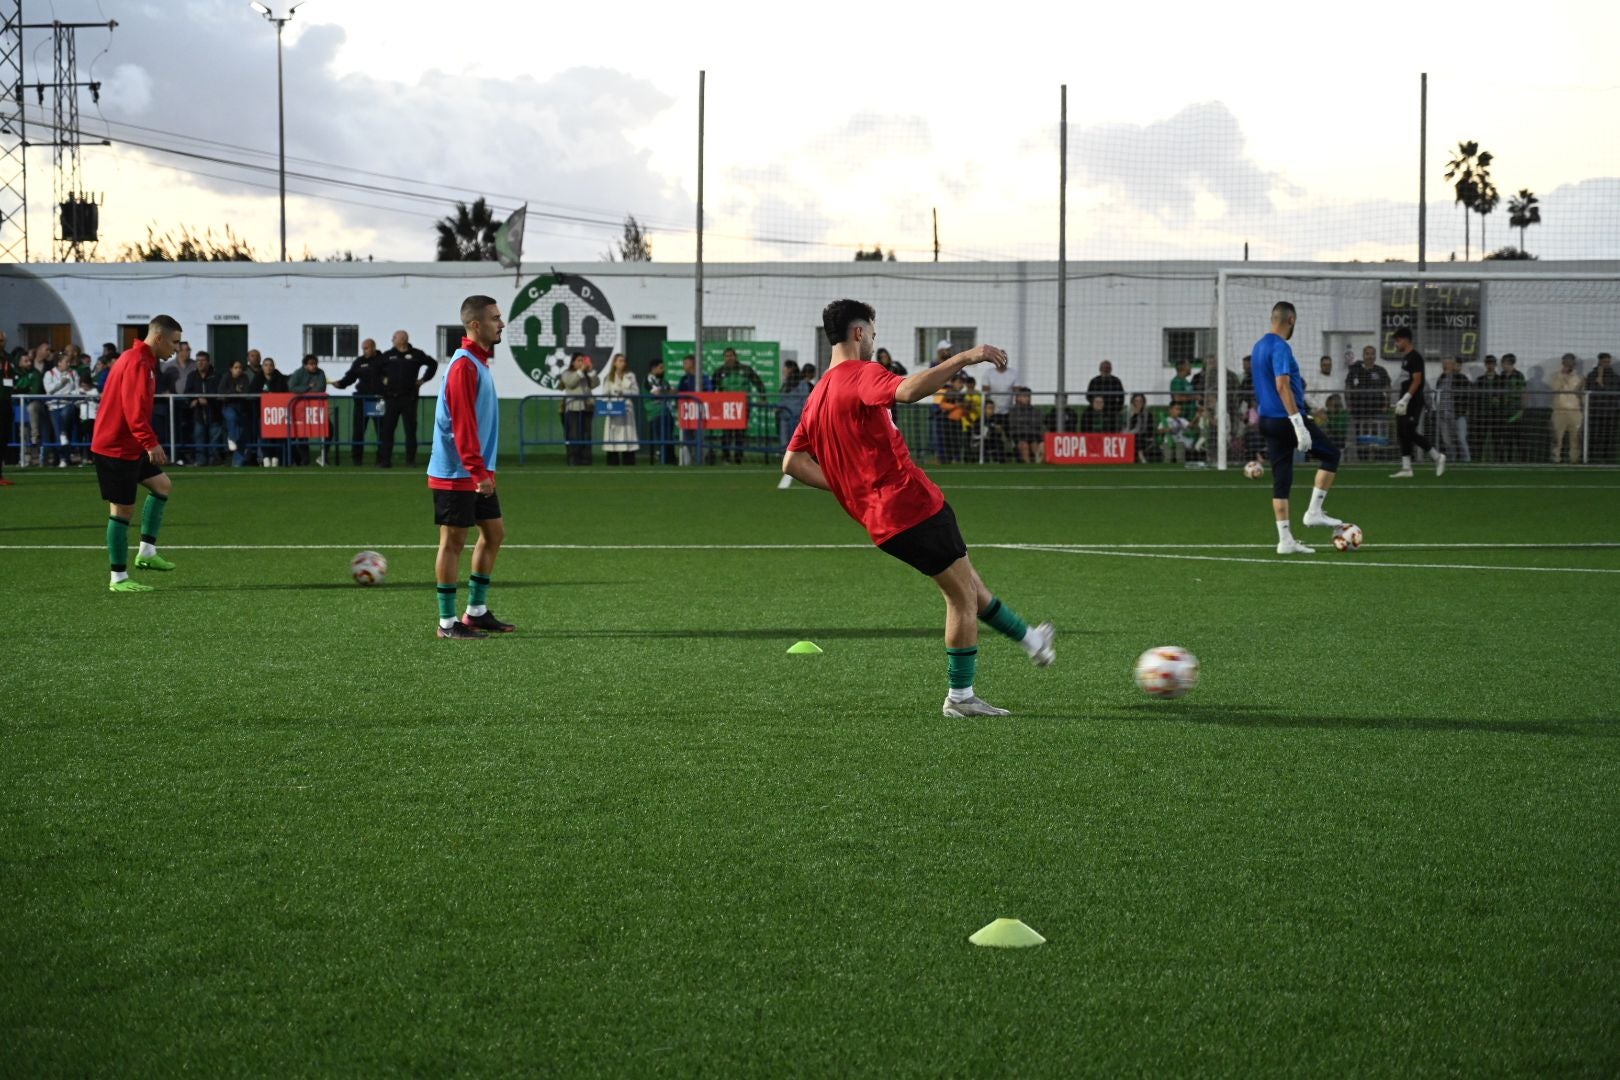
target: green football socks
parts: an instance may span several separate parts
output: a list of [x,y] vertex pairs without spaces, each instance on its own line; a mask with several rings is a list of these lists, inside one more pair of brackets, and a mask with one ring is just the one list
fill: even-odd
[[474,572],[470,576],[470,587],[469,609],[475,614],[479,614],[487,603],[487,596],[491,581],[490,576]]
[[162,522],[168,499],[164,496],[149,492],[143,504],[140,540],[144,543],[155,546]]
[[978,615],[979,619],[1001,634],[1016,642],[1022,642],[1028,633],[1028,626],[1020,616],[996,597],[992,597],[991,603]]
[[439,619],[454,621],[455,616],[457,584],[453,582],[448,584],[440,583],[436,584],[438,611]]
[[128,540],[130,521],[110,514],[106,532],[106,540],[110,569],[115,574],[126,573],[128,568]]
[[946,648],[947,658],[949,685],[952,690],[971,689],[974,683],[978,650],[976,646],[961,648]]

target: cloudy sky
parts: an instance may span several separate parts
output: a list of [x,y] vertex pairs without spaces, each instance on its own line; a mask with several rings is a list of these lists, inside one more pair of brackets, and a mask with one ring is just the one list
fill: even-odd
[[[1463,257],[1463,217],[1440,175],[1450,148],[1466,137],[1493,151],[1502,204],[1485,224],[1490,247],[1511,242],[1506,199],[1521,187],[1539,194],[1545,220],[1525,241],[1542,258],[1620,258],[1620,5],[1594,2],[1455,6],[1417,3],[1112,5],[1107,13],[1010,0],[995,6],[926,3],[536,5],[508,0],[307,0],[288,27],[286,41],[290,253],[347,251],[389,260],[431,260],[434,222],[456,200],[486,193],[502,211],[530,202],[529,260],[538,263],[598,259],[629,212],[652,225],[655,259],[690,260],[696,189],[697,70],[707,69],[706,253],[710,259],[849,259],[856,247],[880,244],[908,261],[931,258],[932,210],[938,208],[944,259],[1054,258],[1056,246],[1059,84],[1070,86],[1070,258],[1240,258],[1246,241],[1254,259],[1414,257],[1419,71],[1430,72],[1430,258]],[[242,0],[25,0],[29,21],[118,19],[116,33],[80,32],[81,71],[105,83],[99,106],[83,102],[83,128],[110,132],[117,145],[83,152],[85,187],[104,193],[104,253],[154,228],[231,226],[266,259],[277,256],[275,31]],[[33,150],[30,164],[35,258],[48,240],[49,151]],[[29,31],[27,80],[49,77],[49,33]]]

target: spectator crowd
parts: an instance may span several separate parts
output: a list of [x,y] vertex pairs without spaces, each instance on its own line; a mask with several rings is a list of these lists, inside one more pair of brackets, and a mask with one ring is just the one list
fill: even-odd
[[[327,464],[340,436],[330,425],[325,439],[294,441],[261,437],[258,395],[355,390],[348,421],[349,461],[364,465],[367,445],[375,445],[377,467],[391,467],[401,426],[403,463],[417,465],[419,396],[439,365],[399,330],[385,352],[367,338],[341,378],[329,379],[316,355],[307,355],[288,373],[255,348],[222,369],[186,342],[158,372],[153,425],[177,465]],[[575,353],[561,377],[558,419],[569,465],[591,465],[598,447],[612,466],[635,465],[643,451],[653,464],[741,463],[750,451],[765,460],[786,446],[817,380],[815,365],[784,362],[780,392],[768,395],[758,373],[727,348],[720,365],[697,381],[695,357],[686,355],[676,378],[658,360],[640,377],[620,353],[599,373],[588,353]],[[1620,374],[1605,351],[1586,368],[1575,354],[1565,354],[1543,382],[1538,368],[1527,377],[1512,352],[1471,367],[1450,356],[1429,359],[1423,429],[1453,461],[1615,462],[1620,421]],[[107,342],[93,359],[74,343],[59,351],[46,344],[6,352],[0,334],[0,359],[18,404],[5,410],[20,463],[61,467],[84,464],[101,389],[120,350]],[[1131,433],[1139,460],[1195,464],[1209,459],[1219,436],[1217,388],[1205,379],[1214,357],[1177,364],[1167,393],[1129,393],[1108,359],[1063,411],[1063,431]],[[936,463],[1042,461],[1045,434],[1059,429],[1051,394],[1039,403],[1029,387],[1015,385],[997,392],[962,371],[935,394],[920,425],[915,410],[893,411],[915,454]],[[1371,345],[1306,367],[1306,407],[1353,461],[1392,453],[1395,397],[1390,376]],[[774,414],[775,444],[760,428],[702,432],[679,425],[677,398],[700,390],[748,393],[753,409]],[[1254,459],[1263,453],[1249,356],[1226,376],[1231,456]],[[881,348],[875,360],[903,377],[907,369]],[[959,350],[942,339],[929,367]]]

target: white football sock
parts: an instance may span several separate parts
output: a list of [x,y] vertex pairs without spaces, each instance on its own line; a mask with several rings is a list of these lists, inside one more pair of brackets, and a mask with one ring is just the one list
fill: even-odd
[[129,574],[125,571],[111,571],[111,583],[115,584],[129,579]]
[[1438,461],[1442,455],[1438,449],[1431,447],[1429,451],[1429,455],[1432,460]]
[[1028,626],[1025,634],[1018,643],[1020,646],[1028,655],[1033,656],[1039,650],[1040,642],[1035,633],[1036,627]]
[[1401,470],[1411,470],[1412,464],[1412,460],[1410,456],[1403,455],[1401,459]]
[[1286,520],[1276,521],[1279,540],[1284,541],[1292,539],[1291,526],[1290,522]]
[[971,699],[975,696],[973,686],[963,688],[950,688],[948,700],[955,703],[963,702]]
[[1319,488],[1313,488],[1310,503],[1309,512],[1315,514],[1322,513],[1324,503],[1327,493],[1327,489]]
[[482,604],[476,605],[469,604],[466,610],[466,614],[471,617],[478,617],[484,615],[488,610],[487,605]]
[[139,545],[138,557],[148,557],[157,555],[157,549],[155,545],[145,541],[141,541]]
[[438,621],[440,629],[448,629],[452,627],[456,620],[453,618],[440,618]]

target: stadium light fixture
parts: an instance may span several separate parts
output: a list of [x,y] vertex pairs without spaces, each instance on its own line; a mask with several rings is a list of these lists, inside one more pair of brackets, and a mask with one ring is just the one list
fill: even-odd
[[282,38],[285,25],[303,4],[304,0],[291,5],[285,16],[277,18],[269,7],[258,0],[252,0],[250,6],[276,27],[277,39],[278,111],[280,230],[280,261],[285,263],[287,259],[286,232],[285,139],[284,84],[282,53]]

